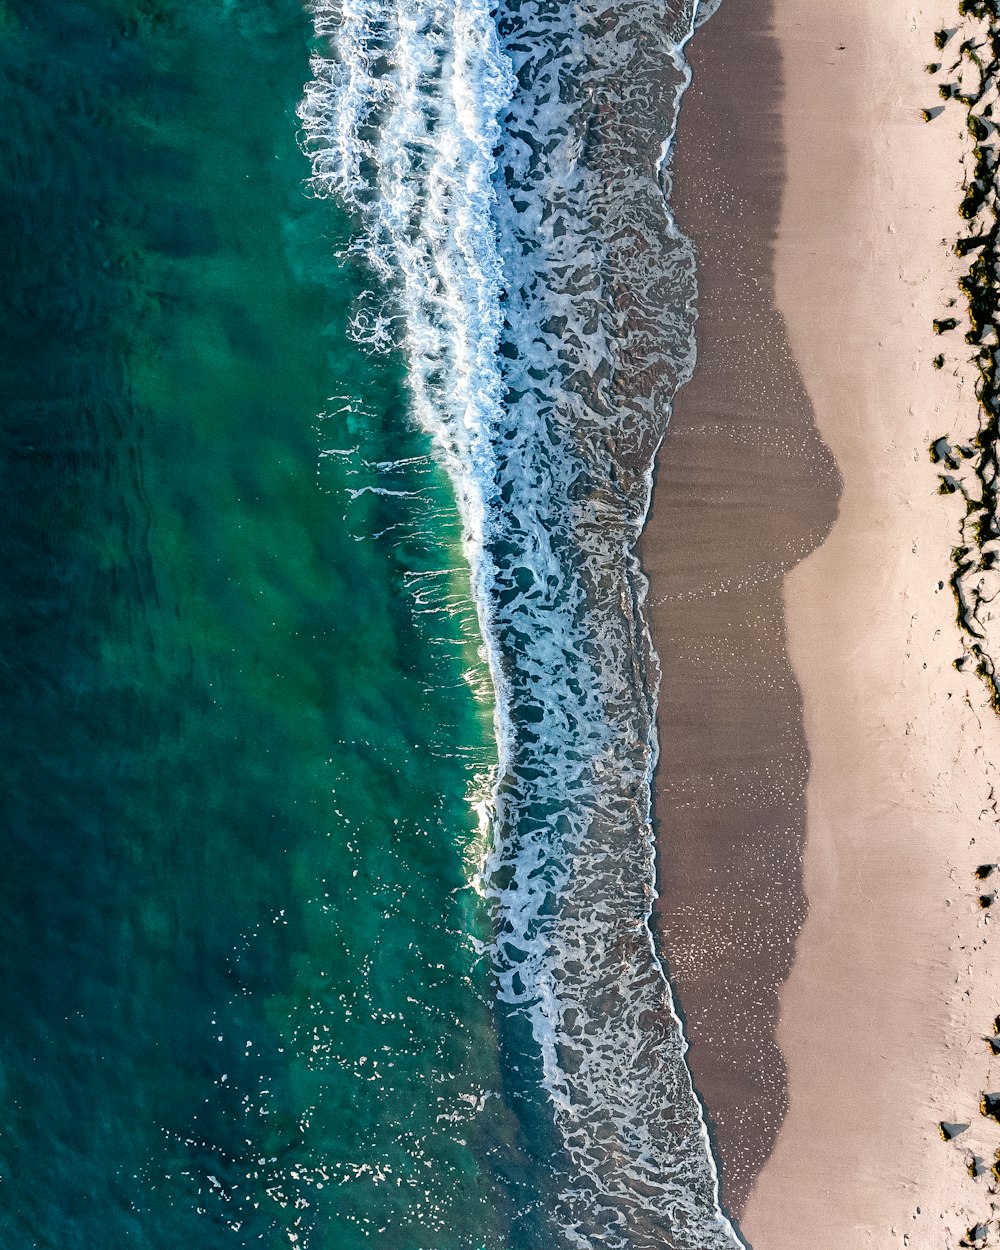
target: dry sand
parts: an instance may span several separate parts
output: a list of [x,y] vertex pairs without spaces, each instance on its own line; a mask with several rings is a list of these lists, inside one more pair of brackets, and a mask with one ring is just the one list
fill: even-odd
[[[941,434],[975,429],[975,404],[961,336],[937,339],[931,325],[956,295],[957,262],[948,251],[957,231],[963,116],[957,106],[925,124],[919,110],[936,105],[934,30],[957,25],[951,0],[773,0],[728,0],[691,46],[695,69],[732,99],[715,138],[694,91],[683,109],[676,169],[683,223],[698,236],[696,176],[708,169],[702,214],[723,213],[723,227],[704,225],[701,363],[663,448],[654,514],[642,551],[651,573],[654,633],[665,668],[657,806],[661,853],[660,927],[690,1032],[692,1068],[717,1134],[725,1196],[753,1250],[852,1250],[856,1247],[956,1247],[971,1225],[992,1220],[987,1244],[1000,1245],[994,1179],[966,1170],[974,1155],[990,1166],[1000,1145],[1000,1126],[978,1114],[980,1094],[1000,1090],[1000,1063],[986,1041],[1000,1007],[1000,969],[975,867],[999,860],[1000,726],[976,680],[952,667],[962,650],[947,582],[961,503],[939,495],[927,444]],[[795,452],[813,419],[844,480],[838,515],[829,537],[785,577],[785,568],[823,536],[832,481],[822,456]],[[756,242],[745,256],[737,243],[725,264],[740,263],[727,297],[709,245],[743,223]],[[801,865],[808,911],[781,994],[777,1038],[787,1069],[788,1115],[782,1062],[766,1033],[802,913],[797,864]],[[788,643],[811,761],[806,788],[796,685],[787,681],[781,613],[772,610],[783,587]],[[756,182],[727,127],[761,150]],[[940,1120],[971,1126],[946,1144],[937,1132]],[[783,199],[778,157],[767,131],[785,136]],[[731,351],[753,369],[751,382],[723,362]],[[767,217],[781,207],[773,256]],[[760,1172],[758,1129],[772,1151]],[[939,372],[930,363],[943,346],[949,363]],[[720,455],[700,451],[703,438],[714,439]],[[766,1029],[752,1021],[755,993]],[[725,201],[729,167],[737,202]],[[773,272],[777,313],[767,311]],[[734,446],[747,447],[745,473]]]
[[[931,327],[955,293],[957,266],[946,245],[955,238],[963,116],[957,107],[925,124],[919,109],[938,103],[924,65],[935,58],[933,31],[954,25],[951,3],[778,0],[775,25],[783,53],[788,172],[775,266],[778,298],[822,435],[833,452],[846,484],[831,538],[785,582],[790,652],[802,690],[811,760],[804,873],[810,911],[783,996],[778,1038],[788,1062],[790,1111],[743,1218],[748,1237],[759,1249],[801,1246],[804,1228],[813,1247],[954,1246],[970,1225],[993,1215],[992,1178],[971,1179],[965,1167],[972,1148],[991,1165],[1000,1143],[1000,1127],[978,1115],[978,1096],[1000,1082],[1000,1069],[985,1041],[1000,1004],[999,964],[989,940],[989,915],[977,907],[976,865],[1000,857],[995,791],[1000,725],[975,682],[951,667],[961,650],[946,582],[960,505],[938,495],[927,444],[942,433],[975,427],[970,371],[954,363],[966,354],[954,338],[947,343],[948,367],[938,373],[930,364],[942,344]],[[941,1119],[973,1126],[946,1146],[936,1130]]]

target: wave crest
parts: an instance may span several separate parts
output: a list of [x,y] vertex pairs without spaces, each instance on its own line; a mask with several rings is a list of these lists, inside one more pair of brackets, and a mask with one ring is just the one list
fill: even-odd
[[561,1145],[553,1219],[564,1241],[579,1248],[721,1250],[740,1245],[719,1207],[717,1179],[704,1123],[684,1059],[685,1041],[649,928],[654,876],[650,814],[658,668],[643,614],[646,585],[633,550],[649,504],[652,465],[674,393],[694,365],[694,259],[665,207],[665,134],[670,135],[689,76],[682,51],[695,26],[696,3],[684,0],[671,12],[641,0],[619,8],[510,0],[495,13],[481,0],[321,0],[314,7],[317,31],[330,42],[330,55],[317,55],[300,111],[318,192],[337,195],[360,216],[359,247],[385,290],[360,332],[390,342],[397,323],[408,358],[415,416],[430,432],[456,487],[484,643],[495,685],[500,762],[493,804],[493,845],[481,881],[496,911],[495,970],[503,1009],[527,1021]]

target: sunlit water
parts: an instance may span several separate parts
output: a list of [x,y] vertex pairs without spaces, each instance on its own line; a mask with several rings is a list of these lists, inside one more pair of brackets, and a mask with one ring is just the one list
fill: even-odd
[[692,367],[693,256],[665,209],[663,158],[687,76],[682,52],[697,15],[689,6],[623,5],[620,14],[530,2],[350,0],[304,12],[299,0],[0,0],[0,65],[9,125],[3,129],[2,474],[5,869],[0,991],[7,1006],[0,1062],[0,1244],[28,1248],[280,1246],[406,1250],[546,1250],[550,1247],[731,1247],[704,1128],[683,1059],[683,1038],[648,925],[653,879],[649,803],[657,666],[643,619],[644,582],[633,553],[673,392]]

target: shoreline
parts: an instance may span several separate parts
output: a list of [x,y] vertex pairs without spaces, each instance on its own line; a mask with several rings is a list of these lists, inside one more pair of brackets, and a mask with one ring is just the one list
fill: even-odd
[[971,349],[934,333],[934,319],[951,315],[968,262],[956,258],[966,115],[957,105],[923,120],[938,100],[934,31],[959,25],[956,0],[894,1],[875,13],[863,0],[726,0],[688,48],[695,76],[683,103],[672,167],[674,215],[699,248],[699,366],[679,396],[658,463],[652,511],[639,548],[650,582],[648,614],[663,669],[655,807],[658,855],[656,933],[685,1019],[691,1071],[716,1145],[724,1206],[753,1250],[952,1245],[978,1225],[997,1232],[997,1196],[988,1189],[1000,1128],[980,1112],[980,1095],[1000,1089],[1000,1063],[989,1040],[1000,1003],[977,866],[999,859],[1000,729],[985,685],[953,663],[964,652],[949,584],[963,501],[942,495],[928,448],[945,430],[971,440],[979,427]]
[[[693,379],[680,391],[658,461],[652,507],[639,549],[651,586],[646,610],[663,671],[659,712],[660,757],[655,783],[658,889],[654,928],[687,1025],[688,1060],[718,1154],[724,1208],[737,1218],[778,1131],[785,1101],[783,1057],[775,1041],[779,988],[790,970],[795,937],[805,913],[800,864],[805,833],[805,786],[808,767],[799,693],[785,648],[781,587],[784,573],[825,536],[833,522],[839,483],[830,457],[821,442],[775,301],[772,264],[785,162],[780,128],[778,51],[770,34],[772,0],[729,0],[696,33],[687,53],[694,75],[683,102],[671,163],[673,216],[699,252],[698,360]],[[759,67],[751,76],[740,71],[744,61]]]

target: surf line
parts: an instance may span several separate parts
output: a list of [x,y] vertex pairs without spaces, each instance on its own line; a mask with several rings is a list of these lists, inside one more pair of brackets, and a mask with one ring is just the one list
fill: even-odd
[[[633,550],[649,506],[652,466],[673,393],[693,367],[694,260],[663,197],[666,160],[689,71],[682,55],[699,19],[698,0],[677,0],[674,11],[640,0],[598,34],[563,6],[513,0],[494,11],[484,0],[316,0],[311,11],[321,41],[299,111],[316,194],[336,196],[356,214],[360,226],[349,250],[364,259],[375,281],[353,315],[353,333],[373,350],[402,349],[407,359],[413,417],[427,430],[455,488],[484,648],[493,683],[499,761],[491,806],[492,844],[480,881],[496,912],[494,964],[502,1008],[527,1023],[541,1082],[563,1147],[554,1220],[573,1246],[721,1250],[741,1245],[719,1205],[718,1178],[702,1110],[685,1063],[686,1042],[649,926],[656,889],[650,803],[659,669],[644,617],[645,582]],[[661,126],[654,136],[609,84],[633,81],[642,72]],[[677,305],[665,310],[657,294],[673,281]],[[603,141],[596,120],[609,118],[611,135]]]

